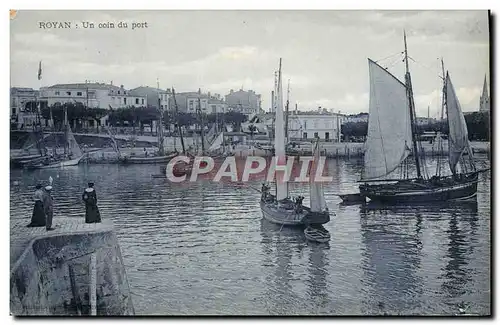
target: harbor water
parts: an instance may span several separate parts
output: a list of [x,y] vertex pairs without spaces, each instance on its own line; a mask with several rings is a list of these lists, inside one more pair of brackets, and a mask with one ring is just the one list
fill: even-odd
[[[384,207],[372,205],[343,205],[336,194],[356,191],[362,168],[362,160],[332,160],[327,161],[329,174],[333,176],[333,182],[325,185],[325,195],[330,211],[336,213],[325,226],[332,236],[329,244],[308,244],[301,230],[273,225],[263,220],[259,205],[260,195],[254,188],[260,188],[260,183],[217,183],[207,180],[190,183],[171,184],[165,179],[152,179],[150,175],[159,173],[159,165],[82,165],[66,169],[29,171],[11,170],[10,219],[30,220],[32,209],[31,198],[35,183],[53,178],[54,222],[57,226],[57,216],[84,218],[84,207],[80,198],[88,181],[94,181],[102,218],[113,220],[121,249],[137,315],[376,315],[384,314],[417,315],[455,315],[461,307],[471,314],[487,315],[491,314],[490,287],[491,266],[490,249],[490,172],[480,174],[477,201],[439,206],[401,207]],[[290,184],[291,195],[303,195],[307,205],[309,197],[307,184]],[[483,165],[490,166],[486,156],[477,157]]]

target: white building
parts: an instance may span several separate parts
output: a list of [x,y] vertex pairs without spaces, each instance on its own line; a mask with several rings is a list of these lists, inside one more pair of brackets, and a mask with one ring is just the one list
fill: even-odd
[[[289,112],[288,123],[288,136],[290,140],[312,140],[316,138],[327,141],[337,142],[340,138],[340,128],[343,121],[343,115],[335,113],[325,112],[318,113],[316,112],[294,112]],[[274,114],[272,113],[255,115],[247,122],[242,124],[242,131],[249,134],[249,126],[254,125],[259,133],[263,133],[267,130],[267,134],[274,131]]]
[[77,83],[75,84],[58,84],[48,87],[42,87],[40,90],[42,99],[47,101],[49,106],[59,103],[59,104],[79,102],[90,108],[115,109],[120,108],[147,106],[147,96],[130,95],[123,85],[119,87],[111,84],[99,83]]
[[318,113],[308,112],[293,112],[295,113],[290,113],[288,121],[288,131],[290,139],[296,139],[309,140],[317,138],[327,141],[339,142],[341,137],[340,131],[344,116],[340,114],[327,112]]
[[170,101],[171,93],[170,89],[163,90],[165,89],[155,88],[146,86],[142,86],[129,90],[129,96],[134,96],[139,98],[146,97],[146,101],[143,105],[141,99],[141,106],[153,107],[158,108],[159,104],[161,106],[159,108],[169,111],[171,108]]
[[[39,98],[39,91],[31,88],[12,87],[10,93],[10,116],[11,124],[15,124],[19,128],[24,128],[31,127],[37,119],[36,109]],[[44,107],[45,103],[41,103],[41,107]]]
[[369,113],[360,113],[358,114],[345,115],[344,118],[343,123],[351,123],[368,122]]

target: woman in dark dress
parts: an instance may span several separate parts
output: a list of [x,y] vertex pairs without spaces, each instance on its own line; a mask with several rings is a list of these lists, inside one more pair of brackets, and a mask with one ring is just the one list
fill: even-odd
[[44,227],[46,224],[43,202],[44,195],[41,184],[37,184],[36,186],[36,190],[34,194],[33,199],[35,203],[31,220],[30,224],[27,225],[27,227]]
[[88,188],[83,192],[82,198],[85,203],[86,208],[85,223],[100,223],[101,219],[99,210],[97,206],[97,198],[96,193],[94,187],[94,183],[88,183]]

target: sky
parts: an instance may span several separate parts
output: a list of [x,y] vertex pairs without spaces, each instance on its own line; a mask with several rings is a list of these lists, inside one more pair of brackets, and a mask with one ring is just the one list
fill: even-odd
[[[445,68],[449,73],[464,112],[479,110],[479,100],[485,76],[490,80],[488,11],[122,11],[19,11],[10,24],[11,86],[36,88],[61,83],[81,83],[87,80],[123,85],[127,89],[143,86],[156,86],[158,80],[161,88],[175,87],[177,92],[198,90],[225,95],[232,89],[252,89],[262,95],[262,108],[267,110],[270,105],[275,73],[282,57],[283,86],[284,92],[290,79],[290,102],[301,110],[312,110],[321,107],[349,114],[368,112],[369,91],[368,58],[377,61],[404,82],[404,64],[400,53],[404,50],[403,31],[406,29],[409,60],[416,108],[418,116],[427,116],[429,106],[431,117],[438,117],[441,104],[440,94],[442,88],[440,58],[444,59]],[[40,28],[40,22],[71,22],[72,29]],[[42,81],[37,80],[38,64],[41,59],[43,67]],[[98,23],[114,22],[115,28],[99,28]],[[84,21],[94,23],[95,28],[83,28]],[[129,28],[117,28],[119,22],[126,22]],[[142,26],[132,30],[132,22]]]

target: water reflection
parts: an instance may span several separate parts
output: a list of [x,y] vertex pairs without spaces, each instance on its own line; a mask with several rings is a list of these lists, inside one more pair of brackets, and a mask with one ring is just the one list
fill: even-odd
[[262,218],[261,225],[262,247],[267,256],[265,256],[263,267],[270,266],[275,269],[266,279],[266,285],[268,289],[266,292],[264,300],[268,303],[267,308],[270,314],[284,315],[289,314],[296,306],[294,300],[300,301],[300,298],[296,296],[293,290],[292,281],[293,276],[292,271],[292,258],[294,246],[300,251],[298,244],[305,239],[300,229],[289,227],[282,227],[272,223]]
[[326,254],[330,248],[328,243],[323,244],[313,243],[309,243],[310,254],[309,252],[308,268],[307,293],[312,300],[312,304],[319,310],[327,308],[330,301],[327,288],[327,280],[329,264]]
[[420,266],[422,243],[421,238],[422,216],[413,212],[407,212],[403,215],[389,216],[386,210],[368,209],[362,207],[360,213],[360,221],[361,225],[362,241],[365,246],[363,254],[363,268],[365,273],[364,284],[371,288],[364,302],[367,314],[397,314],[405,310],[405,314],[418,308],[419,296],[422,291],[422,278],[416,273]]

